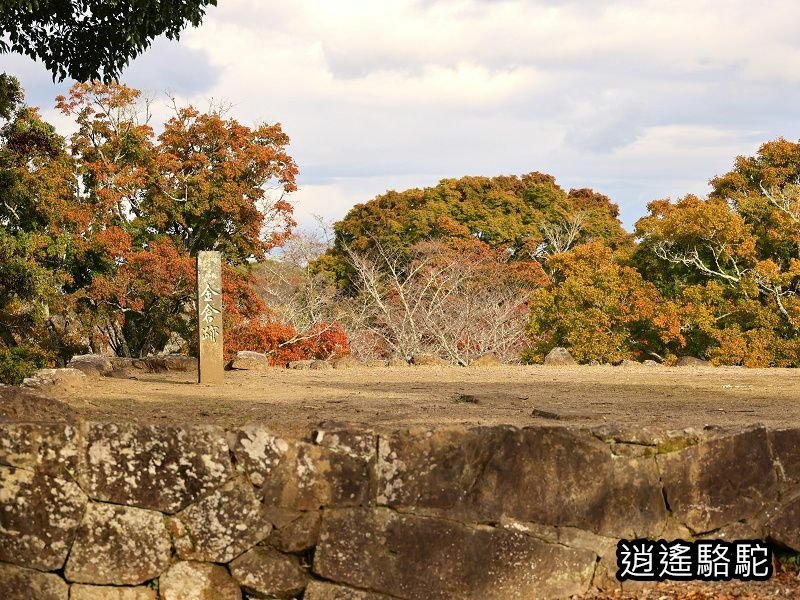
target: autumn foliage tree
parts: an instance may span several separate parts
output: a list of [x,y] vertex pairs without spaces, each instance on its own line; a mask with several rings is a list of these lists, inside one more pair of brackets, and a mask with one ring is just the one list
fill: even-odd
[[344,289],[352,285],[354,272],[349,261],[349,253],[373,253],[379,246],[399,254],[398,259],[411,259],[410,249],[417,243],[428,241],[477,240],[496,250],[506,253],[511,260],[539,260],[546,254],[563,250],[574,244],[602,238],[611,248],[630,246],[631,240],[618,219],[618,207],[607,197],[587,189],[564,191],[550,175],[534,172],[522,176],[470,177],[443,180],[433,187],[400,192],[390,191],[366,203],[357,205],[336,225],[333,248],[317,264],[318,268],[333,273]]
[[549,274],[547,283],[534,291],[530,299],[531,315],[529,330],[534,342],[532,349],[525,354],[525,360],[540,362],[546,353],[555,346],[567,346],[578,362],[596,361],[609,363],[625,359],[665,359],[670,344],[683,345],[676,308],[665,301],[652,283],[646,282],[635,268],[623,264],[608,247],[597,241],[580,245],[569,251],[551,256],[547,261],[546,270]]
[[[225,255],[225,299],[231,321],[227,324],[232,335],[251,322],[269,320],[269,310],[252,290],[250,265],[285,240],[294,224],[285,194],[295,189],[296,165],[285,149],[289,141],[278,124],[248,128],[218,110],[203,114],[192,107],[178,107],[157,136],[150,124],[149,106],[138,91],[120,84],[76,83],[67,96],[57,98],[57,108],[74,119],[77,127],[68,144],[33,109],[20,104],[18,90],[5,79],[6,100],[2,106],[9,118],[1,130],[0,165],[0,253],[5,259],[0,267],[0,329],[4,351],[20,353],[24,340],[46,360],[65,360],[88,345],[97,350],[108,347],[121,356],[140,356],[163,350],[169,343],[194,338],[194,257],[199,250],[219,250]],[[229,338],[229,350],[236,350],[236,337]]]
[[800,341],[797,336],[800,323],[800,165],[800,144],[780,139],[762,145],[755,157],[738,157],[733,170],[711,180],[712,193],[705,199],[689,195],[673,203],[662,199],[649,204],[649,214],[637,223],[636,232],[640,242],[635,255],[641,272],[658,286],[665,295],[680,306],[683,334],[691,351],[722,364],[739,364],[747,366],[800,366]]

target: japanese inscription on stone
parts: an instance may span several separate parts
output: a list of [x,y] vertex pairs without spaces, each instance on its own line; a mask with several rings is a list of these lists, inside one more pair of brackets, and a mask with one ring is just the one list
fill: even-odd
[[223,383],[223,333],[222,312],[221,253],[213,251],[200,251],[197,257],[197,291],[199,350],[199,383]]

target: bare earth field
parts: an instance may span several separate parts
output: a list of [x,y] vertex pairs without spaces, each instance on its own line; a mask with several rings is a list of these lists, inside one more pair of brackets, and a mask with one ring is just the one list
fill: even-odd
[[269,425],[279,434],[301,434],[323,421],[364,423],[377,428],[418,425],[430,426],[508,424],[519,426],[544,423],[586,426],[613,424],[628,428],[681,429],[761,423],[771,427],[800,426],[800,370],[776,369],[578,366],[574,367],[507,366],[479,368],[433,367],[387,368],[383,367],[336,370],[293,370],[274,368],[261,371],[229,371],[223,386],[197,385],[194,373],[143,373],[136,379],[94,378],[86,388],[61,398],[80,414],[95,420],[216,424],[230,426],[255,421]]

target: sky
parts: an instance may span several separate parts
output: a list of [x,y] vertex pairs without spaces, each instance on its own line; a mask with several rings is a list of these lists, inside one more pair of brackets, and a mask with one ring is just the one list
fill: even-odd
[[[155,126],[167,116],[167,93],[203,109],[211,99],[231,104],[230,116],[248,125],[279,122],[291,139],[290,153],[299,165],[299,191],[290,196],[300,225],[311,226],[316,214],[329,221],[342,218],[349,208],[386,191],[435,185],[440,179],[473,175],[496,176],[540,171],[553,175],[564,189],[592,187],[620,205],[623,223],[630,231],[650,200],[707,193],[709,179],[730,169],[737,154],[753,155],[763,142],[780,137],[800,139],[800,3],[793,1],[671,1],[368,0],[218,0],[219,7],[210,7],[201,27],[185,31],[179,42],[159,39],[125,71],[122,80],[156,99]],[[0,55],[0,70],[17,74],[26,90],[28,102],[42,107],[44,115],[66,133],[70,125],[52,109],[54,96],[67,90],[69,81],[56,86],[42,65],[20,56]]]

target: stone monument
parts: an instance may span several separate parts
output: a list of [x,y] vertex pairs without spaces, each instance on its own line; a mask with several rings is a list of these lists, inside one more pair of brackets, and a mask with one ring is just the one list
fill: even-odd
[[197,291],[199,351],[199,362],[198,383],[222,384],[224,375],[222,304],[221,253],[216,251],[200,251],[197,256]]

